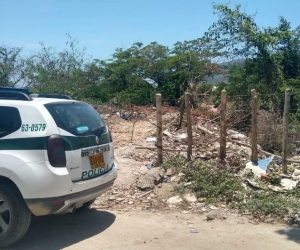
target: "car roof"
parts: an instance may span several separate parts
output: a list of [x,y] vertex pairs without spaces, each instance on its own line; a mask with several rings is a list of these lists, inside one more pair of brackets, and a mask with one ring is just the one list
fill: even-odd
[[3,100],[15,100],[28,101],[32,101],[33,98],[40,98],[57,99],[68,100],[72,100],[72,98],[66,95],[62,94],[32,94],[26,93],[23,91],[16,91],[15,92],[14,87],[12,91],[11,89],[13,88],[0,88],[0,99]]
[[40,98],[42,97],[37,98],[33,97],[32,100],[34,102],[38,102],[44,104],[52,103],[56,102],[60,102],[60,103],[64,102],[68,103],[69,101],[69,103],[74,102],[78,102],[80,101],[65,99],[49,98]]
[[28,101],[20,100],[10,100],[0,99],[0,104],[10,104],[8,105],[12,106],[15,104],[27,106],[33,106],[41,104],[42,105],[46,104],[59,102],[60,103],[65,103],[80,102],[80,101],[64,99],[48,98],[34,98],[33,96],[32,100]]

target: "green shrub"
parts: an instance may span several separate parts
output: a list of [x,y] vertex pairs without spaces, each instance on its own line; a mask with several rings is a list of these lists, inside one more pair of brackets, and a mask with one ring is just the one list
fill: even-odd
[[205,197],[210,199],[213,201],[221,200],[224,201],[229,202],[236,199],[240,199],[239,194],[243,189],[241,181],[237,177],[232,174],[225,171],[221,171],[212,166],[206,165],[201,166],[203,167],[198,167],[194,175],[194,181],[192,187],[192,189],[198,197]]

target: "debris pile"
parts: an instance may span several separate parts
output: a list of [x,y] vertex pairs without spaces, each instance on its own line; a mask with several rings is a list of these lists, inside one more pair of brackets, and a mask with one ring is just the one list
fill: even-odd
[[[130,168],[125,163],[119,166],[128,169],[133,179],[126,185],[117,184],[94,203],[94,207],[102,209],[116,209],[121,211],[134,210],[179,210],[183,213],[208,213],[207,220],[222,219],[226,218],[223,212],[230,212],[226,204],[215,206],[207,204],[205,198],[198,198],[192,193],[188,193],[178,196],[178,187],[188,187],[194,183],[186,181],[184,173],[174,173],[171,167],[166,171],[156,166],[156,113],[154,108],[150,107],[130,112],[114,111],[102,114],[111,131],[115,146],[120,159],[137,163],[138,167]],[[269,157],[261,150],[259,156],[260,160],[256,165],[251,162],[251,141],[245,134],[232,130],[227,130],[226,156],[225,161],[226,166],[234,167],[238,166],[233,173],[241,175],[250,188],[272,190],[278,192],[284,192],[295,188],[300,180],[300,163],[290,164],[288,168],[289,175],[282,175],[282,163],[280,158]],[[192,129],[193,133],[193,158],[202,161],[212,161],[216,162],[219,158],[220,140],[220,125],[213,120],[206,119],[200,117],[193,117]],[[187,137],[186,124],[184,119],[181,128],[177,128],[180,117],[178,112],[171,112],[167,109],[162,112],[163,128],[163,151],[165,161],[179,155],[186,156],[187,146]],[[240,168],[245,169],[241,174]],[[123,178],[120,174],[118,179]]]
[[290,160],[294,160],[295,162],[299,161],[299,163],[292,163],[287,166],[287,172],[285,175],[283,172],[282,159],[277,157],[273,156],[259,160],[255,163],[251,162],[248,162],[244,170],[244,176],[250,176],[246,181],[249,185],[257,189],[269,189],[276,192],[283,192],[295,189],[300,181],[300,165],[299,156],[295,156]]
[[[207,160],[214,159],[219,157],[220,143],[219,144],[220,135],[220,131],[219,127],[216,123],[208,122],[201,122],[201,121],[193,125],[193,145],[192,150],[194,159],[198,158],[202,160]],[[187,143],[188,139],[185,127],[177,130],[173,120],[168,125],[164,125],[163,138],[163,148],[167,150],[164,153],[168,156],[174,156],[180,154],[185,156],[187,149]],[[226,145],[226,149],[227,155],[236,155],[240,159],[239,162],[243,162],[245,163],[250,160],[251,152],[251,145],[248,138],[244,135],[233,130],[229,130],[228,137],[229,140]],[[150,137],[145,140],[150,146],[155,147],[156,140],[151,144],[151,139],[156,137]]]
[[[131,137],[127,139],[139,147],[144,147],[144,149],[137,149],[128,156],[138,161],[151,161],[154,165],[156,162],[156,154],[145,150],[149,149],[156,150],[156,113],[154,107],[147,107],[143,108],[139,107],[134,107],[132,111],[128,112],[124,112],[112,110],[110,114],[102,114],[102,116],[110,126],[111,130],[113,130],[116,121],[114,118],[114,122],[110,122],[110,117],[117,117],[128,122],[124,124],[122,130],[118,125],[118,131],[112,131],[117,133],[116,137],[125,130],[132,133]],[[199,158],[203,160],[207,160],[217,158],[219,155],[220,141],[220,129],[218,124],[214,120],[210,120],[195,116],[193,119],[192,132],[193,130],[193,158]],[[165,107],[162,112],[163,128],[163,142],[164,154],[168,157],[173,157],[179,154],[186,155],[188,139],[185,120],[183,120],[181,128],[178,128],[179,116],[178,111],[174,112],[174,109]],[[235,155],[239,157],[241,162],[245,163],[250,160],[251,150],[251,146],[249,138],[243,134],[233,130],[227,130],[227,138],[226,151],[228,155]],[[148,127],[150,126],[146,137],[141,140],[138,140],[135,131],[136,122],[149,122]],[[113,134],[113,139],[115,137],[114,132]]]
[[136,175],[135,182],[128,186],[120,185],[116,185],[105,194],[98,198],[93,205],[94,208],[99,209],[115,209],[124,212],[132,210],[137,211],[147,210],[151,211],[162,210],[173,210],[180,211],[184,214],[193,213],[206,213],[215,212],[222,215],[215,217],[221,219],[226,219],[226,213],[230,211],[226,204],[222,204],[218,206],[210,205],[206,204],[206,198],[197,198],[193,193],[189,192],[179,196],[177,193],[176,188],[180,185],[187,187],[191,185],[191,182],[185,182],[185,175],[182,173],[173,173],[171,169],[165,171],[159,167],[148,169],[146,165],[141,167],[140,170]]

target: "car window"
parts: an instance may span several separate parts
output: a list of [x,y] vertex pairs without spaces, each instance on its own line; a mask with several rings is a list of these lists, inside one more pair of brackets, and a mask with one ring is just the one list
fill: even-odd
[[93,130],[106,126],[99,114],[89,105],[85,103],[77,102],[73,102],[63,103],[59,102],[55,103],[46,104],[45,106],[56,122],[57,126],[67,131],[72,134],[80,136],[81,135],[94,134]]
[[0,138],[8,135],[20,129],[21,125],[21,119],[20,114],[17,108],[12,107],[0,106]]

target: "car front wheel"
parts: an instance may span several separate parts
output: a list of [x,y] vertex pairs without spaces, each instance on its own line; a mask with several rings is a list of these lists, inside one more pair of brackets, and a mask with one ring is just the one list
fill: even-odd
[[0,186],[0,248],[11,245],[19,240],[24,236],[28,229],[30,224],[31,218],[31,214],[19,191],[12,184],[8,183],[1,183]]

